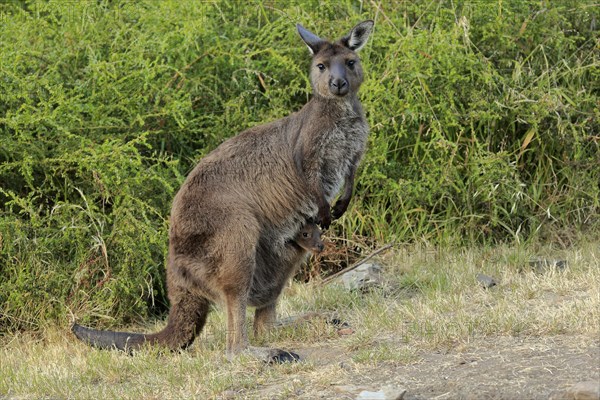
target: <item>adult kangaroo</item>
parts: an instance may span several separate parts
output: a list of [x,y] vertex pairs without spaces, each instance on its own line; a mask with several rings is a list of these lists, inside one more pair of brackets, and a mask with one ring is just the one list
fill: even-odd
[[[138,348],[145,343],[162,345],[172,349],[184,348],[190,345],[203,328],[212,303],[224,304],[227,314],[227,356],[231,357],[246,350],[261,358],[278,361],[298,358],[295,354],[274,349],[250,347],[245,319],[247,305],[257,307],[256,318],[260,321],[274,318],[276,301],[284,285],[297,265],[297,261],[290,262],[289,245],[306,221],[314,217],[322,227],[327,228],[333,218],[339,218],[346,210],[351,199],[356,169],[365,150],[368,128],[357,94],[363,79],[363,71],[356,52],[365,45],[373,26],[373,21],[364,21],[355,26],[348,34],[335,42],[324,40],[297,24],[297,30],[312,54],[310,77],[313,93],[311,100],[299,111],[279,120],[251,128],[229,139],[203,158],[187,177],[174,199],[171,212],[167,266],[167,290],[171,306],[166,327],[158,333],[146,334],[94,330],[74,324],[72,330],[78,338],[96,347],[129,350]],[[331,203],[343,186],[344,190],[331,211]]]

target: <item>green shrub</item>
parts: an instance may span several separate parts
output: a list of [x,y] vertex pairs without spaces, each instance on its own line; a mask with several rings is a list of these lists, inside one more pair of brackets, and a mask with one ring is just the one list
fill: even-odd
[[70,313],[109,327],[165,311],[164,269],[170,200],[195,162],[227,138],[248,127],[287,115],[309,100],[308,53],[297,36],[293,23],[299,22],[325,37],[336,38],[361,19],[374,18],[377,24],[372,38],[361,54],[368,77],[360,94],[372,129],[369,151],[362,164],[352,208],[333,229],[340,237],[366,236],[377,242],[420,240],[456,243],[488,243],[546,237],[598,229],[600,152],[598,30],[599,10],[590,2],[558,1],[432,2],[282,2],[268,3],[169,1],[54,2],[34,1],[0,3],[0,267],[0,330],[35,329],[48,322],[65,322]]

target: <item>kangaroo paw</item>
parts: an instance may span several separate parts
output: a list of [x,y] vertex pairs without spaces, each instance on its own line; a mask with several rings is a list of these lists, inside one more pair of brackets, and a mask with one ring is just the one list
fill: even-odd
[[283,350],[275,349],[278,353],[273,356],[272,356],[270,361],[267,362],[270,364],[279,364],[291,362],[297,362],[301,361],[301,359],[299,355],[293,352]]
[[292,352],[279,349],[268,348],[262,347],[256,347],[251,346],[247,350],[250,354],[268,364],[280,364],[288,362],[296,362],[302,360],[298,354]]

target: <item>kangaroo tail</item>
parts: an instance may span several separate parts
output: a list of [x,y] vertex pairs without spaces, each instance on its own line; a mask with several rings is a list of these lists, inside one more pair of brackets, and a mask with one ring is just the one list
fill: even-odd
[[116,349],[128,352],[138,348],[147,341],[144,334],[123,332],[107,331],[102,331],[88,328],[74,323],[71,329],[77,338],[91,346],[102,349]]
[[172,350],[184,349],[191,345],[204,326],[210,307],[210,301],[204,298],[196,296],[186,292],[173,301],[169,314],[167,326],[159,332],[154,334],[148,334],[108,331],[95,330],[76,324],[72,326],[71,330],[77,338],[91,346],[102,349],[115,349],[127,352],[138,349],[145,344],[156,344],[164,346]]

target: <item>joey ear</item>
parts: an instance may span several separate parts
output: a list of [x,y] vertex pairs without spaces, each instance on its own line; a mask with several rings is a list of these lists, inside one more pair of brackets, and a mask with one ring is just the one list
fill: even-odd
[[354,51],[358,51],[365,45],[374,25],[374,21],[370,20],[366,20],[358,24],[351,30],[349,34],[340,39],[341,44],[345,46]]
[[306,29],[299,24],[297,24],[296,26],[300,36],[308,47],[309,51],[313,54],[317,53],[324,40],[320,38],[316,35]]

